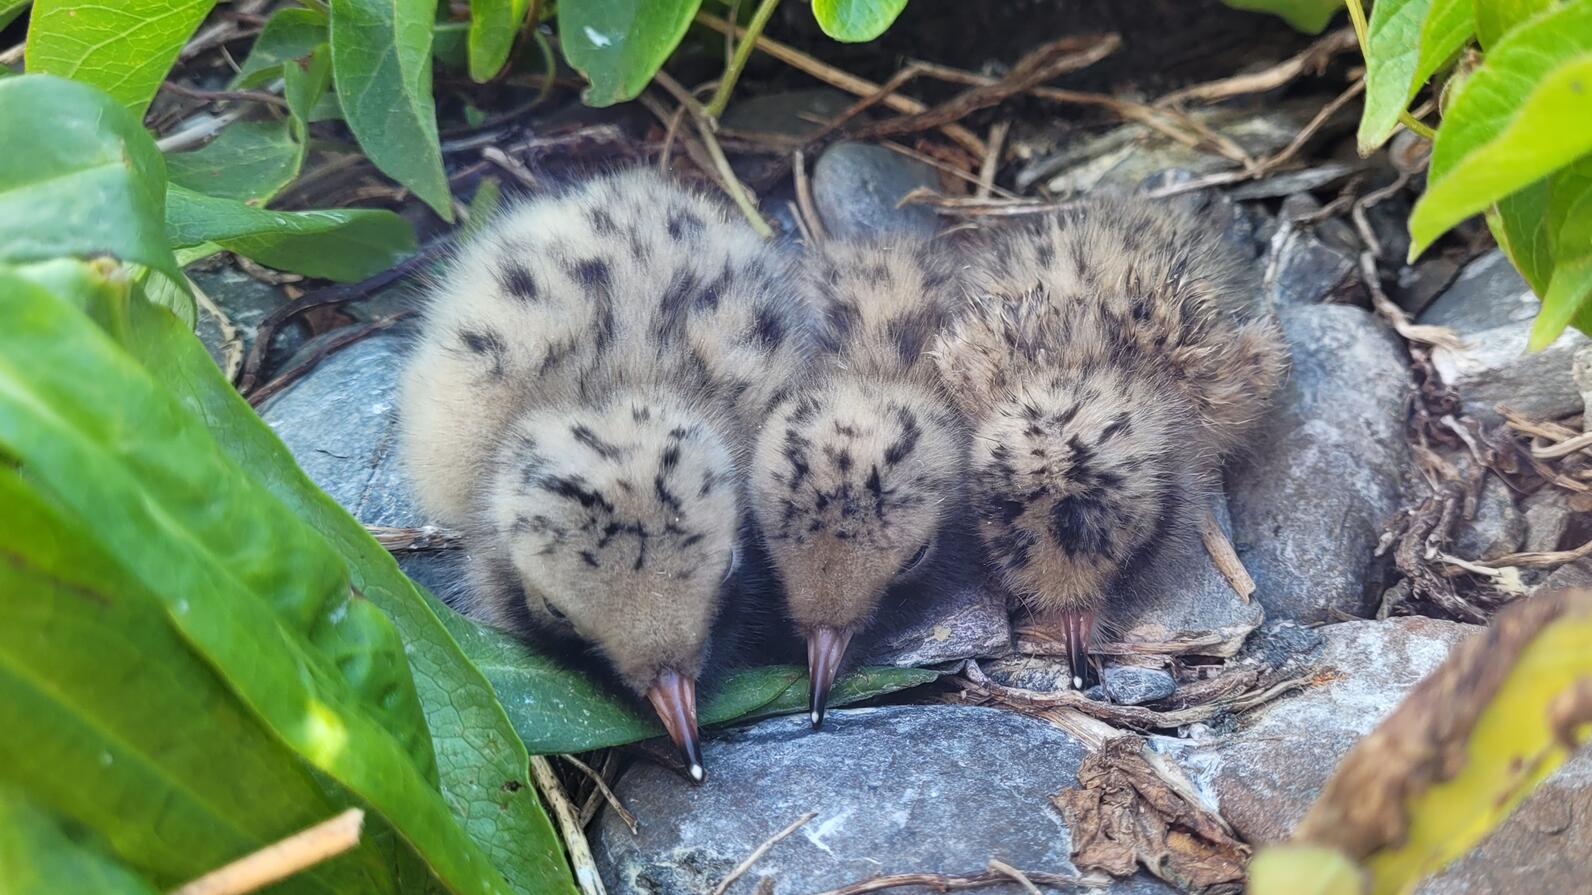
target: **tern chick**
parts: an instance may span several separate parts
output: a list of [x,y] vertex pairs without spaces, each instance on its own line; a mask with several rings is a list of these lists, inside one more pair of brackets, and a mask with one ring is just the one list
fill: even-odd
[[808,323],[784,258],[721,205],[644,170],[594,180],[557,197],[524,201],[484,228],[432,285],[423,331],[402,382],[402,448],[421,503],[437,520],[464,531],[469,565],[464,611],[537,641],[573,643],[595,654],[608,671],[654,706],[694,780],[703,779],[696,715],[696,683],[715,650],[709,634],[734,590],[750,435],[804,368]]
[[935,354],[941,377],[974,428],[969,471],[972,504],[992,561],[1008,588],[1044,621],[1059,622],[1068,644],[1075,687],[1087,678],[1087,649],[1096,624],[1177,552],[1196,542],[1208,494],[1216,487],[1223,458],[1235,449],[1286,373],[1286,347],[1276,322],[1255,309],[1260,289],[1253,267],[1189,206],[1112,196],[1092,199],[1039,222],[992,234],[979,253],[971,311],[938,341]]
[[811,683],[810,716],[813,726],[821,724],[829,691],[851,639],[871,623],[887,595],[911,600],[940,578],[929,573],[940,550],[941,534],[962,503],[967,429],[940,386],[928,348],[966,300],[958,268],[940,244],[897,237],[891,240],[820,244],[804,262],[804,280],[819,320],[819,352],[812,378],[777,406],[757,439],[751,473],[752,508],[785,590],[788,613],[807,643]]

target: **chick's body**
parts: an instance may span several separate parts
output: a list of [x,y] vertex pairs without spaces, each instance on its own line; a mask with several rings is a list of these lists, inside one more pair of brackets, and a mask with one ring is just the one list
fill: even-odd
[[935,346],[942,380],[971,420],[975,435],[970,460],[972,502],[992,560],[1009,589],[1043,619],[1063,623],[1077,678],[1084,677],[1084,653],[1098,615],[1157,570],[1168,551],[1188,548],[1203,516],[1223,458],[1237,447],[1286,373],[1286,351],[1277,324],[1254,308],[1260,290],[1253,270],[1190,205],[1156,205],[1130,196],[1089,200],[1042,222],[994,234],[980,255],[972,308]]
[[402,445],[420,502],[437,520],[465,531],[470,585],[460,597],[467,612],[507,629],[589,644],[631,688],[652,698],[674,736],[694,741],[694,689],[736,560],[750,433],[804,366],[806,320],[790,287],[786,260],[716,203],[640,170],[590,182],[562,196],[520,203],[482,230],[434,284],[422,336],[402,381]]
[[811,380],[775,407],[756,444],[751,478],[754,514],[785,587],[789,615],[808,642],[814,724],[821,722],[825,695],[851,637],[869,624],[887,590],[924,584],[921,577],[932,564],[941,530],[958,505],[966,445],[965,425],[940,388],[928,348],[966,299],[958,269],[938,244],[899,238],[891,240],[820,244],[804,262],[803,280],[819,320],[819,353]]

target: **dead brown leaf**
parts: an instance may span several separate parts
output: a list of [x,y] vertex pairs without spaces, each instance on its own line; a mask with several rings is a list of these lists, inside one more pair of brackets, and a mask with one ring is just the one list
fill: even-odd
[[1102,748],[1085,758],[1078,771],[1079,787],[1062,790],[1051,798],[1071,829],[1073,863],[1081,870],[1099,870],[1121,878],[1133,874],[1141,864],[1148,872],[1184,890],[1205,895],[1241,892],[1249,851],[1248,847],[1228,833],[1220,818],[1176,793],[1158,776],[1143,755],[1145,740],[1134,735],[1109,739]]

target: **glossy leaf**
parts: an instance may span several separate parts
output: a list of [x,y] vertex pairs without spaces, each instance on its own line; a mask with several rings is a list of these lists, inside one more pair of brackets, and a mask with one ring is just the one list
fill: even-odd
[[22,459],[31,483],[49,492],[51,503],[95,523],[74,528],[75,535],[114,555],[163,606],[168,622],[225,680],[232,692],[284,743],[387,820],[450,890],[460,893],[508,892],[502,877],[458,825],[431,783],[435,770],[422,760],[431,753],[404,653],[387,617],[350,591],[347,566],[329,544],[222,452],[203,418],[174,398],[84,315],[62,303],[20,289],[19,299],[0,303],[0,451]]
[[205,418],[218,442],[239,465],[330,543],[346,562],[355,588],[390,617],[400,632],[435,747],[442,792],[455,816],[517,892],[572,895],[573,887],[562,850],[528,777],[528,757],[490,686],[438,620],[439,614],[464,621],[440,603],[429,604],[363,527],[305,476],[285,447],[221,375],[204,347],[169,315],[135,304],[127,348],[155,375]]
[[907,0],[813,0],[812,6],[814,15],[824,33],[833,39],[844,42],[860,42],[871,41],[884,33],[900,14],[907,4]]
[[1592,151],[1592,128],[1576,124],[1592,120],[1592,0],[1580,0],[1521,25],[1498,43],[1455,96],[1437,134],[1429,170],[1427,190],[1414,209],[1410,222],[1412,259],[1440,235],[1465,218]]
[[[8,622],[0,628],[0,737],[0,776],[26,788],[32,798],[82,822],[149,878],[171,884],[193,878],[335,813],[348,802],[334,803],[302,762],[280,745],[231,694],[207,664],[171,629],[162,604],[114,559],[75,532],[95,522],[70,518],[44,501],[14,470],[0,468],[0,519],[11,534],[0,558],[0,608]],[[305,893],[396,892],[387,860],[369,843],[297,877],[292,888]],[[99,888],[62,887],[52,892],[98,892]],[[0,841],[10,826],[0,823]]]
[[302,144],[295,139],[290,120],[238,121],[228,126],[210,143],[196,150],[171,154],[166,157],[168,177],[172,184],[207,195],[236,200],[258,205],[276,195],[298,175],[302,156]]
[[[491,683],[531,754],[571,753],[624,744],[663,735],[661,725],[643,703],[618,698],[606,687],[585,674],[532,651],[526,644],[504,633],[477,624],[451,612],[443,618],[465,652]],[[704,690],[698,719],[705,726],[767,715],[807,711],[807,678],[805,670],[794,666],[771,666],[734,672],[716,687]],[[939,676],[936,672],[912,668],[866,668],[839,681],[832,692],[831,705],[841,705],[932,681]]]
[[1227,5],[1234,8],[1270,13],[1281,17],[1297,30],[1312,34],[1319,34],[1339,11],[1343,9],[1343,0],[1222,0]]
[[[32,0],[0,0],[0,29],[3,29],[28,9]],[[6,67],[0,66],[0,75],[5,75]]]
[[343,209],[307,212],[288,212],[257,209],[233,200],[204,196],[174,185],[169,189],[166,222],[171,244],[184,247],[212,241],[271,267],[342,281],[357,281],[389,267],[414,250],[414,234],[408,222],[390,211],[371,209]]
[[1551,179],[1545,178],[1500,200],[1487,211],[1487,223],[1497,242],[1539,297],[1546,294],[1553,267],[1553,240],[1548,228],[1548,204],[1551,192]]
[[575,3],[560,3],[557,10],[560,41],[568,62],[591,82],[582,97],[587,105],[603,107],[636,97],[681,41],[702,0],[585,0]]
[[527,0],[471,0],[468,39],[468,69],[471,78],[478,82],[485,82],[495,76],[506,63],[527,13]]
[[215,0],[122,0],[110,4],[101,0],[36,0],[30,21],[26,53],[27,71],[56,75],[91,84],[107,92],[134,113],[141,116],[187,41],[214,5]]
[[1483,48],[1490,48],[1516,25],[1558,4],[1559,0],[1473,0],[1477,39]]
[[284,62],[304,58],[329,40],[329,23],[326,15],[318,10],[291,6],[279,9],[272,15],[256,38],[232,83],[234,87],[255,86],[280,75]]
[[156,889],[106,855],[60,819],[31,802],[20,789],[0,786],[0,891],[12,895],[58,895],[65,892],[92,892],[101,895],[156,895]]
[[[0,126],[0,210],[0,262],[42,261],[65,256],[82,257],[109,255],[155,268],[176,279],[181,276],[163,231],[166,171],[161,155],[136,119],[107,94],[88,86],[49,76],[25,76],[0,80],[0,122],[27,122],[27,126]],[[190,299],[178,312],[191,322],[194,312]]]
[[1410,100],[1437,68],[1463,45],[1473,31],[1472,0],[1379,0],[1372,8],[1367,38],[1365,104],[1358,136],[1359,152],[1367,156],[1384,142],[1396,127],[1400,113],[1406,109]]
[[377,167],[413,192],[445,220],[452,221],[451,195],[442,163],[432,91],[432,26],[437,0],[331,0],[330,42],[334,83],[343,115],[367,156]]

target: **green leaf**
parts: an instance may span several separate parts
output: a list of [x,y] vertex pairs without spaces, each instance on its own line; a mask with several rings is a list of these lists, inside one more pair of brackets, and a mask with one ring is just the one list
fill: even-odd
[[[0,0],[0,29],[3,29],[22,14],[33,0]],[[7,73],[6,67],[0,65],[0,76]]]
[[504,879],[462,831],[432,784],[435,768],[418,765],[417,744],[431,754],[402,645],[386,616],[350,590],[347,566],[329,544],[222,452],[200,415],[168,395],[152,377],[79,312],[34,290],[17,289],[18,297],[0,304],[0,451],[18,458],[32,485],[49,493],[52,504],[93,523],[74,526],[74,535],[114,555],[164,608],[167,620],[281,741],[384,818],[448,888],[457,893],[508,892]]
[[506,63],[527,12],[527,0],[471,0],[468,45],[469,74],[473,80],[484,83],[496,75]]
[[317,103],[326,96],[332,80],[330,50],[328,45],[322,44],[313,49],[305,58],[283,65],[284,96],[294,120],[296,137],[301,147],[301,158],[309,142],[307,125],[312,118]]
[[1551,194],[1551,178],[1545,178],[1498,201],[1486,214],[1486,221],[1496,240],[1539,297],[1545,294],[1553,268],[1553,241],[1548,225],[1548,205]]
[[1557,4],[1558,0],[1473,0],[1474,15],[1478,40],[1483,48],[1489,49],[1510,30],[1517,25]]
[[[442,618],[467,655],[491,682],[522,740],[532,754],[572,753],[625,744],[664,734],[656,716],[639,704],[621,699],[590,677],[531,650],[524,642],[450,612]],[[698,719],[706,726],[749,718],[807,710],[807,678],[805,669],[793,666],[771,666],[734,672],[715,688],[704,693]],[[937,672],[911,668],[868,668],[842,679],[831,692],[831,705],[841,705],[937,679]]]
[[567,61],[591,82],[582,96],[587,105],[602,107],[637,97],[680,42],[702,0],[586,0],[576,3],[561,3],[558,7],[558,31]]
[[1271,13],[1282,18],[1298,31],[1313,34],[1321,33],[1337,12],[1343,8],[1343,0],[1222,0],[1226,5],[1234,8]]
[[82,835],[30,801],[21,790],[11,787],[0,787],[0,890],[11,895],[58,895],[65,892],[91,892],[106,895],[156,895],[157,890],[104,854]]
[[97,0],[36,0],[31,18],[26,50],[27,71],[52,74],[91,84],[105,90],[135,114],[142,115],[183,46],[214,5],[215,0],[123,0],[114,4]]
[[328,20],[325,14],[315,9],[296,7],[284,7],[273,14],[257,37],[239,71],[231,83],[235,87],[250,87],[265,83],[279,75],[285,62],[305,57],[329,40]]
[[528,757],[487,681],[469,661],[439,620],[438,614],[459,618],[448,608],[423,598],[388,553],[344,509],[317,488],[296,465],[287,449],[223,378],[203,346],[169,316],[135,303],[128,347],[146,367],[207,421],[213,434],[230,456],[307,524],[319,531],[347,562],[353,585],[372,603],[381,608],[398,627],[432,735],[443,794],[468,833],[488,854],[516,891],[573,895],[573,887],[560,845],[527,777]]
[[1248,895],[1360,895],[1367,890],[1364,872],[1346,856],[1336,850],[1313,846],[1284,844],[1263,848],[1251,863],[1249,869]]
[[291,212],[257,209],[233,200],[205,196],[173,184],[168,193],[167,230],[171,244],[184,247],[212,241],[266,265],[303,274],[348,282],[357,281],[387,268],[415,250],[413,230],[403,218],[389,211],[372,209],[344,209],[304,212]]
[[274,121],[238,121],[224,128],[216,138],[202,148],[165,156],[170,183],[196,192],[260,205],[286,187],[298,175],[302,154],[301,144],[294,138],[290,121],[285,119]]
[[812,6],[814,15],[824,33],[835,40],[845,42],[864,42],[873,40],[884,33],[905,8],[907,0],[813,0]]
[[1378,0],[1372,9],[1367,39],[1365,104],[1358,136],[1359,152],[1367,156],[1385,141],[1397,125],[1399,116],[1407,107],[1410,100],[1436,69],[1465,43],[1473,31],[1472,0]]
[[[15,471],[0,467],[0,515],[8,533],[7,549],[0,553],[0,608],[8,622],[0,628],[0,721],[8,732],[0,741],[0,778],[18,782],[37,800],[92,827],[124,860],[164,883],[184,882],[330,816],[348,803],[333,802],[303,764],[264,729],[167,623],[162,605],[133,574],[79,533],[95,524],[52,508]],[[302,892],[397,891],[383,857],[368,842],[355,851],[313,868],[294,881]],[[66,886],[51,892],[98,892],[99,888]],[[0,823],[0,840],[11,825]],[[10,861],[0,861],[0,879]]]
[[1546,214],[1542,215],[1547,238],[1552,240],[1553,265],[1550,279],[1542,293],[1542,308],[1533,326],[1528,348],[1536,350],[1551,344],[1568,324],[1574,323],[1579,329],[1588,326],[1590,316],[1588,298],[1592,296],[1592,155],[1556,173],[1549,183]]
[[432,90],[432,27],[437,0],[330,0],[332,64],[337,95],[346,121],[371,161],[433,208],[445,220],[452,221],[451,195],[443,167]]
[[[138,121],[111,97],[93,87],[53,77],[33,75],[0,80],[0,121],[14,123],[0,128],[0,212],[0,262],[30,262],[66,256],[85,257],[109,255],[155,268],[177,280],[181,275],[163,231],[166,172],[161,155]],[[190,299],[181,316],[192,322],[194,310]]]
[[1438,130],[1428,176],[1428,186],[1411,215],[1412,259],[1446,231],[1465,218],[1592,151],[1592,128],[1574,124],[1592,120],[1592,0],[1580,0],[1519,26],[1500,41],[1458,91]]

